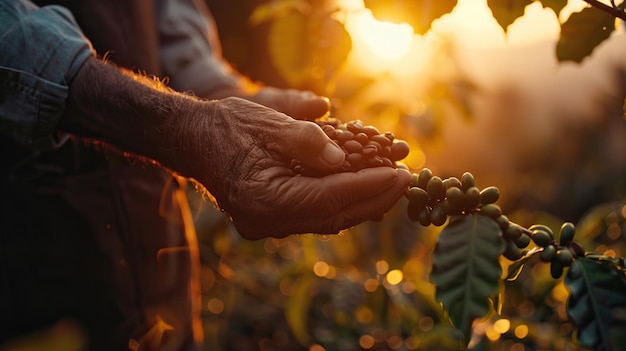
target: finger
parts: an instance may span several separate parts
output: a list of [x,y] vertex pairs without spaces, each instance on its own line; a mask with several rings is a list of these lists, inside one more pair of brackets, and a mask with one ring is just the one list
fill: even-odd
[[355,202],[341,210],[334,218],[333,228],[343,229],[348,228],[368,220],[379,219],[405,194],[411,180],[411,174],[404,170],[398,170],[398,175],[396,183],[388,189],[362,201]]
[[299,213],[316,213],[331,218],[344,209],[358,202],[367,201],[371,198],[387,191],[395,185],[406,181],[405,170],[401,175],[393,169],[387,166],[363,170],[355,173],[339,173],[321,178],[297,177],[290,177],[281,187],[281,195],[277,205],[293,217]]
[[[251,221],[245,221],[235,222],[235,226],[244,238],[253,240],[268,237],[283,237],[293,234],[313,233],[318,234],[335,234],[340,231],[374,218],[380,217],[389,210],[406,191],[410,182],[411,177],[409,173],[403,170],[399,170],[390,187],[378,188],[379,191],[374,193],[367,191],[360,192],[363,196],[353,197],[353,201],[348,202],[345,206],[328,206],[328,202],[324,202],[322,197],[301,197],[299,203],[291,203],[286,206],[281,214],[272,214],[257,218]],[[308,179],[312,181],[302,185],[306,186],[320,179]],[[301,179],[306,177],[297,177],[296,179]]]
[[313,120],[322,117],[328,113],[330,109],[330,102],[328,98],[319,96],[309,91],[303,91],[292,89],[286,90],[269,87],[265,87],[254,96],[252,100],[286,114],[296,119],[305,120]]
[[307,166],[321,170],[327,170],[336,169],[342,166],[345,160],[345,153],[338,145],[329,138],[317,124],[310,122],[292,120],[289,126],[282,131],[280,137],[268,141],[268,147],[285,156],[298,160]]

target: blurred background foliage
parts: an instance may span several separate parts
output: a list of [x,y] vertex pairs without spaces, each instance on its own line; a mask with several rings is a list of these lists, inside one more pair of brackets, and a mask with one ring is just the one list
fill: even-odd
[[[206,0],[216,18],[225,56],[242,74],[269,85],[310,90],[331,98],[334,116],[344,121],[359,119],[410,142],[411,152],[405,161],[414,173],[427,166],[443,178],[472,171],[479,187],[499,186],[502,196],[499,203],[511,220],[526,227],[541,222],[557,230],[565,220],[577,223],[577,239],[588,251],[615,256],[624,256],[626,223],[626,124],[624,113],[626,78],[626,45],[623,30],[616,31],[581,63],[565,63],[557,61],[555,52],[565,13],[576,13],[585,7],[583,1],[547,1],[552,8],[528,1],[503,29],[487,7],[487,1],[277,0]],[[365,223],[335,236],[298,235],[282,239],[242,240],[225,217],[191,191],[190,196],[201,249],[202,267],[203,315],[207,350],[462,350],[459,332],[449,324],[434,296],[434,287],[429,281],[431,256],[440,229],[412,223],[406,216],[406,200],[402,198],[382,221]],[[584,350],[573,340],[574,330],[565,313],[568,292],[561,280],[551,279],[548,265],[530,261],[516,281],[503,283],[501,313],[475,323],[471,350]],[[502,260],[504,275],[510,262]]]

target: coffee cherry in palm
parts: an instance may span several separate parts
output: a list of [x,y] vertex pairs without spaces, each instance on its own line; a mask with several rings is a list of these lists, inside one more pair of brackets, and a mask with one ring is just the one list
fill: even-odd
[[[406,157],[409,152],[409,147],[407,143],[400,140],[396,140],[394,135],[390,131],[382,135],[374,126],[366,126],[360,120],[351,121],[345,124],[336,119],[329,118],[316,121],[329,138],[336,142],[344,151],[346,160],[339,172],[355,172],[364,168],[381,167],[390,167],[397,168],[396,162]],[[291,164],[291,168],[294,173],[305,176],[320,177],[334,173],[337,171],[324,171],[313,169],[306,167],[296,160],[292,160]]]

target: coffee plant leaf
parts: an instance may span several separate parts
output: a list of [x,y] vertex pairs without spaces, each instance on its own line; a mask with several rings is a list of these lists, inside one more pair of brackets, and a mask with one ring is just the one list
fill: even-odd
[[554,11],[557,16],[559,15],[561,10],[567,5],[568,1],[569,0],[541,0],[541,2],[544,8],[550,8]]
[[311,289],[314,277],[310,275],[302,275],[294,284],[293,289],[293,293],[286,302],[285,311],[285,317],[288,325],[295,338],[303,345],[309,345],[311,341],[311,337],[308,332],[307,324],[309,308],[312,300]]
[[577,340],[582,346],[594,349],[607,351],[620,350],[626,343],[626,282],[626,274],[622,267],[617,266],[612,260],[592,259],[588,257],[582,257],[574,260],[565,278],[565,284],[570,293],[567,304],[567,316],[577,328]]
[[[310,89],[312,82],[327,81],[331,80],[333,74],[338,71],[339,67],[344,64],[352,48],[351,38],[344,25],[332,17],[326,12],[320,12],[304,13],[296,9],[292,9],[283,15],[272,20],[270,24],[268,36],[268,48],[269,56],[273,66],[290,87],[302,89]],[[314,72],[322,72],[322,76],[314,77]]]
[[608,38],[615,29],[615,18],[612,16],[596,8],[586,8],[579,12],[573,13],[561,27],[561,35],[556,47],[556,54],[559,61],[573,61],[579,63],[585,58],[591,54],[595,47]]
[[269,52],[270,58],[274,67],[285,81],[291,86],[297,87],[302,85],[309,73],[312,63],[310,51],[310,47],[303,38],[307,38],[306,27],[306,16],[298,11],[291,11],[271,22],[268,37]]
[[445,312],[454,326],[462,332],[465,337],[466,344],[470,341],[472,323],[475,319],[484,317],[491,312],[494,304],[493,298],[500,291],[500,278],[502,271],[499,261],[499,256],[504,250],[504,243],[499,226],[489,217],[477,213],[465,216],[457,216],[451,217],[449,223],[440,233],[432,257],[433,262],[430,280],[436,287],[436,298],[443,306]]
[[531,4],[534,0],[487,0],[488,7],[491,9],[493,16],[504,31],[507,32],[508,26],[512,24],[516,19],[524,15],[524,12],[527,5]]
[[514,281],[518,278],[521,273],[523,269],[525,264],[533,257],[538,254],[543,250],[538,247],[534,247],[534,248],[527,252],[526,254],[516,261],[509,265],[507,272],[506,281]]
[[367,8],[371,10],[374,16],[377,20],[398,23],[405,22],[412,26],[415,34],[425,34],[431,27],[432,22],[442,16],[451,12],[457,4],[457,0],[365,0],[364,3]]

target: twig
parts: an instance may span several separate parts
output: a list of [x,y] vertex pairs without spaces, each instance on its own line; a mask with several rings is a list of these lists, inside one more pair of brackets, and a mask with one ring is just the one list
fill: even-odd
[[[592,6],[597,8],[617,18],[619,18],[625,21],[626,21],[626,12],[620,8],[618,7],[612,7],[601,2],[597,0],[583,0]],[[614,4],[613,0],[611,4]]]

